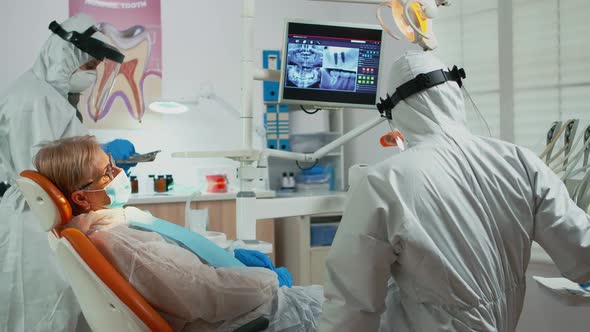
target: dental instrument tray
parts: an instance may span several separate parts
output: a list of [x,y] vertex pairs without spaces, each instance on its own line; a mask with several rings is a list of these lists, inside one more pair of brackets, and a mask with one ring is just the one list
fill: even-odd
[[585,289],[580,286],[579,285],[564,278],[545,278],[537,276],[533,276],[534,279],[540,287],[540,289],[552,298],[568,306],[590,306],[590,290]]
[[124,164],[132,164],[144,162],[151,162],[155,160],[156,156],[162,150],[158,150],[143,154],[137,154],[133,155],[126,159],[122,160],[117,160],[115,161],[117,165]]

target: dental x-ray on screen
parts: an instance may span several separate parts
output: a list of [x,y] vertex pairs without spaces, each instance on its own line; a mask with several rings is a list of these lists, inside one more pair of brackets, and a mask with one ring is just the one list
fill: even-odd
[[283,52],[284,64],[281,73],[281,86],[280,97],[281,103],[306,105],[363,108],[371,108],[375,105],[377,96],[382,42],[382,30],[376,26],[334,23],[319,23],[299,21],[289,21],[286,25],[285,43]]

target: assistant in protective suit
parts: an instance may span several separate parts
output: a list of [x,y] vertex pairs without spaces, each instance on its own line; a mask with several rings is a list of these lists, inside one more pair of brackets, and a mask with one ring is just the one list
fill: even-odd
[[[99,61],[123,62],[123,55],[109,45],[101,41],[105,37],[94,29],[94,23],[87,15],[77,15],[66,20],[60,25],[53,21],[49,27],[53,33],[45,43],[33,67],[22,75],[5,91],[0,94],[0,167],[2,179],[13,185],[22,170],[33,168],[32,161],[40,143],[60,138],[87,134],[87,130],[76,116],[76,110],[68,101],[68,94],[72,86],[80,92],[94,83],[81,72]],[[33,214],[27,206],[19,190],[11,186],[0,200],[0,298],[0,331],[71,331],[75,328],[80,310],[72,291],[58,267],[47,241],[47,233],[43,232]],[[115,80],[113,75],[103,80],[109,85]]]
[[[516,145],[490,138],[474,136],[466,127],[464,100],[459,84],[452,80],[402,98],[392,112],[393,121],[403,134],[409,148],[372,168],[353,190],[326,263],[327,277],[320,331],[377,331],[379,327],[386,331],[515,331],[522,308],[525,291],[525,273],[530,257],[532,241],[536,241],[547,251],[565,277],[579,283],[590,280],[590,223],[588,215],[571,200],[563,183],[534,153]],[[393,64],[391,87],[399,87],[417,76],[446,68],[431,52],[407,52]]]

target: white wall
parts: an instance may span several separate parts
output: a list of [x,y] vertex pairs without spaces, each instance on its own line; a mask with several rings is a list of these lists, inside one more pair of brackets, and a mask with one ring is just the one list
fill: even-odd
[[68,11],[68,0],[20,0],[18,1],[4,1],[0,2],[0,37],[3,41],[2,51],[0,57],[1,61],[0,70],[0,91],[5,89],[10,83],[32,65],[37,55],[38,50],[49,35],[50,31],[48,29],[49,23],[53,20],[61,21],[67,17]]
[[[162,1],[163,65],[163,96],[192,98],[198,95],[202,86],[209,86],[220,96],[237,109],[240,102],[240,23],[241,1],[191,0]],[[159,149],[163,150],[155,162],[134,167],[134,172],[141,176],[150,173],[174,173],[178,182],[194,183],[197,177],[196,168],[221,165],[233,168],[236,164],[227,160],[171,159],[169,153],[177,151],[236,148],[241,144],[241,125],[238,118],[223,110],[214,102],[205,102],[191,112],[177,116],[163,116],[157,127],[134,130],[91,130],[102,142],[117,138],[131,139],[140,153]],[[3,1],[0,5],[0,37],[4,42],[3,50],[13,50],[0,55],[3,64],[0,68],[0,89],[4,88],[19,75],[31,66],[40,47],[49,34],[47,27],[51,20],[61,21],[68,16],[68,0],[24,1]],[[345,4],[300,0],[256,0],[255,38],[255,64],[261,66],[261,53],[263,49],[281,49],[284,21],[286,17],[316,19],[331,21],[377,24],[375,17],[375,6],[358,4]],[[385,125],[368,133],[346,146],[346,165],[362,162],[373,163],[386,157],[388,151],[379,147],[378,139],[387,129]],[[406,42],[395,42],[388,38],[385,47],[385,62],[384,72],[388,72],[392,60],[401,54],[401,50],[411,46]],[[376,111],[347,110],[345,121],[345,131],[377,115]],[[262,125],[262,88],[260,82],[254,82],[254,109],[256,121]],[[256,138],[254,143],[261,144]]]
[[[390,130],[386,123],[383,123],[349,143],[345,146],[345,169],[347,170],[352,165],[361,163],[368,164],[374,164],[385,159],[391,155],[392,151],[391,149],[381,147],[379,141],[380,137]],[[383,57],[382,70],[380,78],[380,89],[379,96],[385,96],[387,92],[391,95],[397,88],[388,86],[389,76],[391,66],[395,59],[401,56],[405,50],[412,49],[419,49],[418,47],[404,40],[400,41],[395,40],[386,34],[384,34]],[[369,110],[346,110],[346,115],[344,118],[344,130],[347,131],[362,123],[372,119],[379,115],[376,109]],[[375,15],[375,7],[363,5],[356,5],[354,6],[343,6],[342,12],[343,16],[352,18],[357,17],[365,22],[378,24]],[[382,13],[385,20],[393,29],[393,23],[387,19],[388,13],[386,7]]]

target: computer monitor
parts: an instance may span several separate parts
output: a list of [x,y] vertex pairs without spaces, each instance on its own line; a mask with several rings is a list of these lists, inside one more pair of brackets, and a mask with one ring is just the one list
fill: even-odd
[[380,70],[383,31],[380,27],[372,25],[348,24],[289,20],[286,24],[283,57],[279,95],[279,103],[331,107],[374,108],[377,101],[378,86]]

